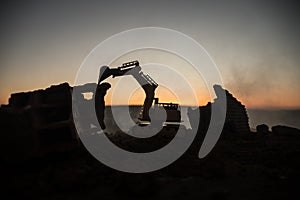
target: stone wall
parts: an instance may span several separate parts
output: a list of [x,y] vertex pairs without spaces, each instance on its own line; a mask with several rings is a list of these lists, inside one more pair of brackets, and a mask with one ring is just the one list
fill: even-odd
[[[225,90],[227,104],[226,113],[225,128],[228,128],[239,133],[249,133],[250,131],[248,114],[247,113],[246,107],[239,101],[227,90],[222,89]],[[222,90],[221,86],[215,85],[217,86],[214,86],[216,92],[217,98],[215,101],[219,100],[218,99],[218,93],[216,87],[220,87],[218,88]]]
[[[8,141],[11,149],[20,149],[20,143],[31,144],[20,152],[12,151],[8,152],[3,149],[2,152],[6,154],[2,156],[9,158],[17,156],[17,157],[25,159],[28,157],[33,157],[43,155],[49,152],[64,151],[71,149],[79,145],[79,141],[73,121],[72,116],[72,89],[67,82],[63,84],[52,86],[43,90],[37,90],[28,92],[24,92],[12,94],[9,100],[9,104],[1,107],[0,112],[1,121],[6,123],[1,125],[1,130],[6,130],[2,133],[4,138],[3,142]],[[22,122],[21,124],[19,119],[22,118]],[[5,148],[5,144],[0,148]]]
[[[214,88],[217,98],[211,103],[210,101],[207,105],[199,107],[200,113],[200,122],[196,121],[191,121],[192,128],[195,127],[199,126],[199,131],[201,134],[205,134],[210,123],[211,113],[211,109],[213,105],[217,102],[221,100],[221,96],[225,91],[227,104],[226,113],[226,117],[223,131],[224,130],[228,131],[232,133],[248,133],[250,132],[249,121],[248,115],[245,106],[232,95],[229,91],[225,90],[220,86],[215,84]],[[190,119],[195,119],[196,114],[197,110],[188,109],[188,114]]]

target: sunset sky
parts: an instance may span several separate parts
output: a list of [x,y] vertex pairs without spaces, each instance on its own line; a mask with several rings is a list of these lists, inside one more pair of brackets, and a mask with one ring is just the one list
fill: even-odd
[[[206,49],[220,70],[226,88],[249,108],[300,108],[300,7],[297,1],[202,1],[97,1],[8,1],[0,6],[0,32],[1,36],[0,57],[0,104],[6,104],[11,93],[26,91],[48,87],[52,85],[67,82],[73,85],[77,71],[86,56],[99,43],[112,35],[132,28],[152,26],[173,29],[184,33],[193,38]],[[204,90],[199,96],[198,104],[204,104],[210,99]],[[173,100],[177,99],[170,94],[164,96],[163,88],[158,91],[163,101]],[[131,102],[138,102],[140,94],[137,93],[132,96]],[[154,55],[145,51],[145,59]],[[180,65],[180,60],[173,65]],[[134,55],[125,59],[132,59]],[[190,69],[186,67],[187,74]],[[202,87],[200,82],[198,87]]]

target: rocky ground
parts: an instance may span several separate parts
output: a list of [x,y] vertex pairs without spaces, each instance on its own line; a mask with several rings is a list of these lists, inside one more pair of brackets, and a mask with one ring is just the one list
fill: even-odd
[[[300,130],[284,127],[278,127],[267,133],[261,128],[259,133],[253,133],[243,134],[224,131],[220,139],[211,153],[203,159],[199,159],[197,155],[201,144],[201,137],[197,137],[194,143],[182,157],[170,165],[158,171],[144,174],[132,174],[116,171],[102,164],[94,158],[82,147],[65,152],[48,154],[42,157],[20,162],[2,162],[1,167],[1,178],[3,182],[2,189],[9,198],[48,199],[154,199],[263,199],[288,199],[297,198],[300,194],[298,188],[300,177]],[[157,141],[168,141],[167,137],[156,137]],[[116,141],[122,141],[122,135],[111,138]],[[134,145],[127,139],[124,146]]]

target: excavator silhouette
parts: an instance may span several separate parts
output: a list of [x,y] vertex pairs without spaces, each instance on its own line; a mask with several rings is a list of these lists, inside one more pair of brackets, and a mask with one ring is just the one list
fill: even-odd
[[149,111],[154,103],[153,109],[158,108],[164,108],[167,114],[166,119],[164,125],[169,126],[178,126],[181,121],[181,114],[179,108],[179,104],[171,103],[165,103],[159,102],[159,98],[155,98],[155,91],[158,85],[149,75],[143,73],[138,61],[133,61],[131,62],[123,63],[122,66],[115,68],[110,68],[107,66],[101,66],[100,71],[98,82],[98,86],[103,85],[101,82],[111,76],[114,78],[120,76],[132,75],[141,86],[145,92],[146,96],[138,118],[138,125],[142,125],[146,123],[151,123],[151,119],[149,115]]

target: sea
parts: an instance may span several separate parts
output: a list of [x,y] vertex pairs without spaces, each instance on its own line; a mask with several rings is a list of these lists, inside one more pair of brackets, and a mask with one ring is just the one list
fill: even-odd
[[300,129],[300,109],[294,109],[296,110],[288,109],[275,110],[255,109],[248,109],[247,111],[249,119],[249,122],[250,128],[255,129],[256,126],[260,124],[265,124],[269,126],[271,128],[272,126],[281,125],[292,127]]
[[[286,110],[282,109],[278,110],[256,109],[247,109],[247,112],[249,120],[249,125],[251,130],[255,131],[257,125],[264,124],[268,125],[271,130],[272,126],[280,125],[292,127],[300,129],[300,109],[290,110],[286,109]],[[106,109],[106,119],[110,119],[115,118],[123,128],[128,129],[136,123],[141,107],[139,106],[113,106],[113,108],[109,106]],[[182,106],[181,108],[180,106],[182,118],[182,124],[187,128],[191,128],[187,114],[187,107]],[[115,110],[114,111],[113,117],[111,110]],[[109,124],[112,122],[105,122]]]

